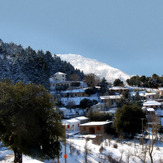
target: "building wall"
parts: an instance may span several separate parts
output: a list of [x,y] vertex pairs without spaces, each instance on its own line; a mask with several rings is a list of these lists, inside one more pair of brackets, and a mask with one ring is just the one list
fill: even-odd
[[55,75],[54,73],[53,80],[58,81],[66,81],[66,74],[63,73],[59,74],[61,73],[56,73]]
[[80,133],[84,135],[85,134],[104,134],[105,130],[104,132],[104,125],[100,125],[102,126],[80,126]]
[[159,90],[159,96],[163,96],[163,90]]

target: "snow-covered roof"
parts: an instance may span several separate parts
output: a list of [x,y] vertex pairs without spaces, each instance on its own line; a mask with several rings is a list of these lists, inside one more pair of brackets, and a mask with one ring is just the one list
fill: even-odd
[[63,122],[64,124],[69,123],[79,123],[80,121],[75,118],[71,118],[73,119],[66,120]]
[[145,96],[152,96],[156,95],[156,93],[145,93]]
[[62,91],[62,93],[84,93],[85,91],[85,89],[72,89],[74,90],[70,90]]
[[81,117],[77,117],[74,119],[81,120],[88,120],[88,118],[83,116],[79,116]]
[[[147,92],[143,91],[139,91],[138,94],[139,92],[139,96],[145,96],[145,93]],[[131,97],[132,96],[135,96],[137,92],[130,92]]]
[[61,72],[57,72],[57,73],[54,74],[57,75],[55,74],[59,75],[57,74],[62,75],[67,75],[65,73]]
[[163,87],[160,87],[159,90],[162,91],[163,91]]
[[154,112],[156,111],[152,108],[147,108],[147,111],[152,112],[153,111]]
[[107,99],[120,99],[122,97],[119,95],[112,95],[108,96],[100,96],[101,101],[102,100]]
[[109,88],[109,90],[128,90],[128,88],[116,86],[114,87]]
[[148,101],[144,103],[143,102],[143,106],[160,106],[162,104],[156,101],[154,101],[150,100],[152,101]]
[[79,125],[82,126],[96,126],[108,124],[113,122],[111,121],[109,122],[105,121],[101,121],[99,122],[90,122]]
[[63,111],[65,110],[69,110],[67,108],[63,107],[62,108],[58,108]]

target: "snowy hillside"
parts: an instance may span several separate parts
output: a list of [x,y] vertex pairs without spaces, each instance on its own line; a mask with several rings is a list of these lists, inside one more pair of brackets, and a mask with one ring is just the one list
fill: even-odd
[[86,58],[80,55],[72,54],[59,54],[58,56],[63,60],[71,63],[75,68],[79,69],[85,73],[86,74],[93,73],[101,78],[105,77],[108,82],[112,82],[116,79],[118,78],[124,81],[127,81],[125,80],[131,77],[127,74],[123,72],[118,69],[112,67],[104,63],[102,63],[93,59]]

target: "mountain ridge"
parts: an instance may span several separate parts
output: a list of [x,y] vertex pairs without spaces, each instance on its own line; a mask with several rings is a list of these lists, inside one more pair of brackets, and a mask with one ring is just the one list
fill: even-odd
[[57,54],[61,59],[68,62],[74,66],[76,68],[82,71],[86,74],[93,73],[101,78],[105,77],[108,82],[114,82],[114,80],[119,78],[120,79],[125,82],[129,77],[130,79],[130,75],[127,74],[120,70],[116,68],[114,68],[105,63],[100,62],[94,59],[84,57],[78,54]]

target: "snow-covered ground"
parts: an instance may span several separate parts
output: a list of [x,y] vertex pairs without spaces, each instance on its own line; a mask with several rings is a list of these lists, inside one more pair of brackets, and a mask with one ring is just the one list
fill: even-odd
[[99,101],[99,99],[97,95],[97,94],[92,95],[87,97],[68,97],[70,98],[65,97],[63,98],[62,96],[61,101],[64,105],[66,105],[70,102],[74,102],[75,105],[79,105],[81,100],[86,99],[92,100],[96,100]]
[[[94,144],[93,145],[92,140],[89,140],[87,146],[89,153],[87,158],[89,162],[94,163],[98,163],[100,162],[105,163],[109,162],[108,157],[108,156],[119,162],[121,159],[123,163],[124,162],[135,163],[141,162],[144,158],[144,154],[143,151],[145,151],[145,145],[142,152],[142,145],[140,145],[138,141],[135,144],[134,141],[122,141],[122,143],[119,142],[119,143],[115,140],[111,140],[110,143],[110,147],[109,144],[109,139],[105,139],[107,140],[100,143],[102,144],[98,145]],[[69,163],[84,163],[85,155],[85,148],[86,140],[81,138],[77,138],[77,136],[72,137],[74,138],[68,139],[67,140],[67,152],[68,156],[67,161]],[[157,143],[154,148],[153,155],[154,162],[156,162],[163,161],[163,143]],[[150,163],[150,158],[147,150],[146,157],[146,162],[148,163],[149,162]],[[113,148],[114,144],[117,144],[117,148]],[[64,162],[63,156],[60,160],[62,162]],[[102,150],[100,153],[100,148],[103,147],[103,152]],[[71,150],[70,149],[70,145],[71,147],[72,145]]]
[[[145,145],[143,148],[144,150],[142,150],[142,145],[139,144],[139,141],[135,142],[130,140],[130,141],[124,141],[117,142],[116,140],[112,139],[106,139],[97,145],[98,144],[94,144],[92,139],[87,140],[87,146],[86,143],[86,139],[82,136],[78,135],[74,135],[74,136],[68,139],[67,140],[66,150],[67,156],[67,163],[85,163],[85,159],[87,158],[88,162],[91,163],[106,163],[113,162],[111,161],[115,160],[118,162],[122,162],[135,163],[142,162],[142,159],[143,161],[145,155],[144,155],[143,151],[145,151]],[[153,154],[153,158],[154,162],[158,163],[162,161],[163,161],[163,142],[160,142],[155,144]],[[13,160],[13,156],[11,151],[7,150],[1,148],[0,153],[0,158],[5,157],[3,156],[11,155],[11,159],[9,156],[8,160],[1,160],[0,162],[4,163],[8,163],[12,161]],[[23,163],[41,163],[40,161],[29,158],[31,157],[23,156]],[[62,145],[62,155],[59,159],[59,163],[64,163],[65,146],[63,142]],[[146,163],[151,163],[150,158],[147,149],[146,158]],[[57,162],[57,160],[44,160],[45,163]],[[88,136],[94,138],[95,136],[93,135]],[[115,143],[117,146],[117,148],[115,148]],[[88,151],[88,153],[86,156],[86,151]]]
[[[10,150],[5,147],[1,147],[3,148],[0,148],[0,163],[10,163],[14,160],[14,156],[13,151]],[[23,163],[41,163],[43,162],[30,158],[32,157],[24,156],[23,154]]]

